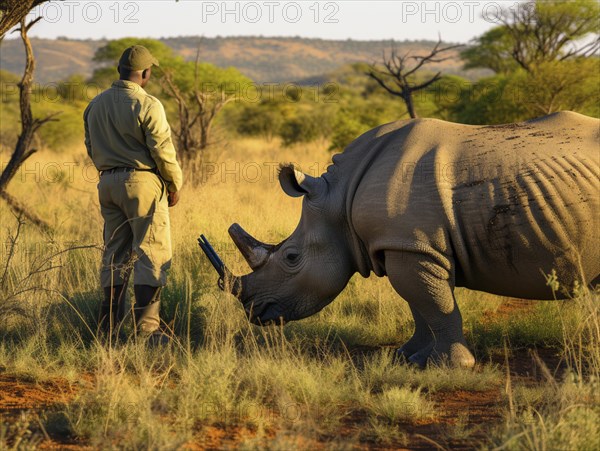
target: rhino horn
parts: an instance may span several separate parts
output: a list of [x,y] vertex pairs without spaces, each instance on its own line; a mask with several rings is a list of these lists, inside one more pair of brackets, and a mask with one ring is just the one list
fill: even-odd
[[274,246],[263,243],[257,240],[247,233],[243,229],[238,223],[231,225],[228,231],[232,239],[253,271],[256,270],[265,264]]

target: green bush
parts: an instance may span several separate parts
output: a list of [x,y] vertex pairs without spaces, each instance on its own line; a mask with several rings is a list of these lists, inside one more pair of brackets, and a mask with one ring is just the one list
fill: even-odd
[[257,103],[249,103],[244,105],[239,109],[239,113],[230,119],[236,124],[235,130],[242,135],[249,136],[258,136],[263,138],[268,141],[279,134],[285,118],[285,112],[280,102],[268,101]]
[[284,145],[288,146],[297,143],[311,142],[319,138],[325,139],[330,137],[333,127],[333,115],[332,111],[319,104],[313,104],[309,110],[300,113],[284,122],[281,128],[280,133]]
[[336,118],[332,137],[329,150],[334,151],[342,151],[346,146],[360,135],[369,129],[370,127],[346,112],[341,112]]

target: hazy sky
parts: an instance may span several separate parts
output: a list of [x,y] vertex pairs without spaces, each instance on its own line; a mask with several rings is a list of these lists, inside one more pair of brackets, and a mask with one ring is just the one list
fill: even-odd
[[440,32],[444,41],[465,42],[495,25],[491,19],[501,3],[505,6],[516,5],[516,1],[509,2],[473,1],[378,1],[360,0],[328,1],[228,1],[166,0],[120,1],[113,0],[67,1],[60,2],[52,1],[35,9],[32,16],[43,15],[44,19],[32,29],[31,36],[50,38],[61,36],[72,38],[169,37],[182,35],[225,36],[255,35],[272,36],[298,36],[331,39],[436,39]]

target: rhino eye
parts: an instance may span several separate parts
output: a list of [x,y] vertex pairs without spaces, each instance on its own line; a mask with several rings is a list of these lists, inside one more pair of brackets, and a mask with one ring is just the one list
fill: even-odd
[[291,263],[295,263],[298,260],[299,254],[295,253],[288,253],[286,256],[286,260]]

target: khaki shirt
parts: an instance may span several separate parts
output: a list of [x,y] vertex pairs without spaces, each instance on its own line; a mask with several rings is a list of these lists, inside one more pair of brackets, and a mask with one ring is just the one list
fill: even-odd
[[88,154],[99,171],[106,170],[117,167],[129,167],[139,169],[158,169],[160,175],[167,185],[167,189],[171,192],[179,191],[182,185],[182,171],[176,159],[176,153],[172,142],[170,129],[163,106],[158,99],[150,95],[138,84],[130,81],[118,80],[113,83],[111,87],[93,99],[84,112],[85,143]]

